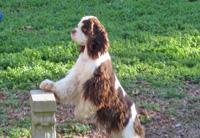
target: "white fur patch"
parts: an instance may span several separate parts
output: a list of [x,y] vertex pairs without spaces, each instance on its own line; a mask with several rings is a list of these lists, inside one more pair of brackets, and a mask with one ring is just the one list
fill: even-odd
[[120,132],[115,133],[111,133],[112,137],[115,138],[141,138],[141,137],[137,135],[134,129],[134,124],[135,118],[137,114],[134,102],[133,105],[131,107],[131,114],[132,114],[126,127]]
[[132,115],[131,118],[130,118],[128,123],[126,127],[122,130],[122,135],[121,133],[122,137],[123,138],[139,138],[141,137],[137,135],[134,129],[134,123],[137,113],[134,102],[133,105],[131,107],[131,111]]
[[78,24],[79,29],[80,28],[84,25],[83,24],[82,22],[85,20],[88,20],[92,18],[99,19],[97,17],[93,16],[84,16]]
[[121,85],[116,75],[115,76],[115,87],[116,91],[119,87],[121,88],[123,92],[123,96],[126,96],[127,94]]
[[86,45],[88,39],[86,35],[85,37],[85,35],[82,31],[80,27],[73,29],[76,30],[76,33],[74,34],[71,33],[71,37],[73,41],[74,40],[76,42],[80,45]]

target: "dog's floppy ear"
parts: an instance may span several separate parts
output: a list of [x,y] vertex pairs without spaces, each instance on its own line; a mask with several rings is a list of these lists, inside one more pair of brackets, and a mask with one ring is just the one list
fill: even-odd
[[94,59],[96,59],[99,57],[99,53],[101,55],[108,51],[109,45],[109,41],[107,36],[107,32],[105,30],[104,26],[100,23],[98,19],[93,18],[91,19],[90,20],[90,30],[88,36],[87,48],[89,56]]

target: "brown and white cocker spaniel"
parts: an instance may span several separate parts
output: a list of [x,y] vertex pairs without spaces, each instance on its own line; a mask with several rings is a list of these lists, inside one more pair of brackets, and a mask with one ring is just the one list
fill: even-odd
[[117,138],[137,138],[144,137],[144,132],[143,128],[140,123],[138,116],[144,113],[144,109],[138,108],[124,90],[119,81],[115,75],[112,68],[111,59],[108,51],[109,45],[109,41],[104,27],[96,17],[92,16],[84,16],[78,24],[78,28],[73,29],[71,34],[71,38],[80,45],[80,53],[75,65],[71,68],[66,77],[56,82],[47,79],[43,81],[40,85],[40,89],[53,92],[58,100],[64,103],[67,103],[75,105],[75,114],[76,118],[80,119],[84,119],[89,117],[93,117],[96,124],[106,129],[107,133],[111,134],[112,137]]

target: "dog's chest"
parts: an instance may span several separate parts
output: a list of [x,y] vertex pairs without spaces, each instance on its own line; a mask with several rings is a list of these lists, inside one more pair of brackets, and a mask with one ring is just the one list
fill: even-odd
[[92,77],[94,72],[97,67],[98,66],[94,60],[89,59],[81,57],[80,56],[76,63],[74,67],[74,70],[77,77],[77,81],[79,81],[83,82],[91,78]]
[[80,54],[78,59],[77,60],[75,65],[72,70],[73,70],[73,74],[76,74],[77,82],[78,84],[82,84],[86,82],[88,80],[92,78],[95,70],[104,62],[108,60],[110,60],[110,56],[108,52],[98,58],[97,60],[94,60],[88,57],[87,54],[84,53]]

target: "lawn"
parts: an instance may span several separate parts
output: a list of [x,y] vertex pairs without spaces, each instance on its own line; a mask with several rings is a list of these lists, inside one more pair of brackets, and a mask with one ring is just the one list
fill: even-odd
[[[48,78],[55,81],[65,76],[67,71],[74,65],[78,56],[79,46],[71,40],[70,35],[72,29],[76,27],[82,16],[89,15],[93,15],[97,16],[108,32],[110,47],[109,51],[111,55],[113,67],[116,74],[127,92],[132,98],[138,106],[146,108],[154,112],[154,116],[147,118],[141,117],[142,123],[146,129],[146,138],[177,137],[186,137],[197,138],[200,134],[200,7],[200,0],[191,2],[187,0],[89,0],[8,0],[4,1],[0,1],[0,11],[3,17],[0,22],[0,137],[29,137],[31,124],[29,98],[29,89],[38,89],[38,85],[43,79]],[[86,136],[90,137],[100,135],[107,137],[104,133],[88,123],[75,120],[73,114],[69,114],[69,109],[73,111],[73,107],[66,105],[60,105],[58,102],[58,111],[56,115],[58,120],[57,130],[59,131],[58,136],[75,137]],[[66,111],[64,115],[62,111]]]

